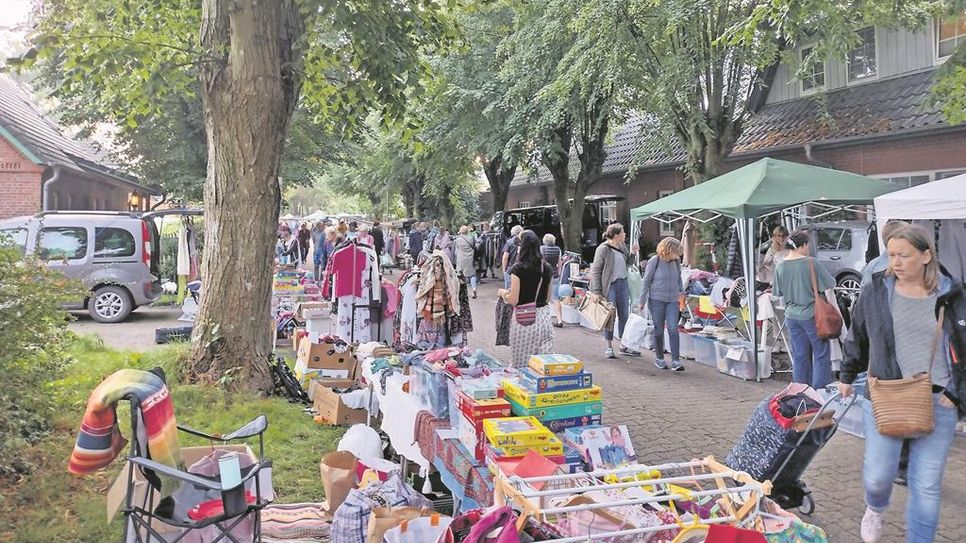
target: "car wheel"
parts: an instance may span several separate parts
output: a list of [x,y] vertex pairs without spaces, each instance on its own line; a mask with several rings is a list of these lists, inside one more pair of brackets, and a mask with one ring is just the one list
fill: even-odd
[[845,292],[854,300],[858,295],[861,289],[861,276],[853,274],[845,274],[838,279],[837,284],[838,289]]
[[133,304],[130,296],[125,288],[117,286],[104,286],[95,290],[88,303],[88,308],[90,316],[96,321],[104,323],[116,323],[125,320],[131,312],[133,308]]

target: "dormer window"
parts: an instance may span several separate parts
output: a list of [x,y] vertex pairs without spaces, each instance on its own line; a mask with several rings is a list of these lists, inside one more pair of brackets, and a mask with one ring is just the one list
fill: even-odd
[[942,60],[951,55],[959,44],[966,40],[966,14],[955,19],[949,18],[939,20],[937,26],[937,55],[938,59]]
[[852,82],[877,76],[876,43],[874,27],[868,27],[856,32],[860,40],[858,45],[848,52],[848,81]]
[[825,85],[825,63],[820,59],[807,60],[814,49],[814,46],[801,47],[800,54],[800,61],[804,64],[801,75],[802,93],[808,93],[822,89]]

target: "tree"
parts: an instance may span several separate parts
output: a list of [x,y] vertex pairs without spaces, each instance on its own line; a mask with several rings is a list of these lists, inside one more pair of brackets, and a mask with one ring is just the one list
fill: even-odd
[[204,190],[206,239],[202,265],[204,289],[193,336],[192,356],[185,373],[194,380],[216,383],[227,370],[240,368],[232,385],[260,392],[272,389],[268,360],[274,338],[270,337],[271,266],[280,198],[279,167],[290,119],[301,100],[319,125],[350,129],[362,113],[377,107],[386,123],[400,118],[426,72],[419,52],[450,44],[457,38],[448,20],[448,7],[432,0],[400,0],[392,3],[358,0],[335,2],[280,0],[265,2],[252,0],[161,0],[149,3],[114,2],[106,0],[53,0],[37,39],[37,54],[44,59],[62,55],[71,85],[94,87],[119,108],[131,111],[131,119],[157,108],[161,96],[199,84],[207,138],[207,172]]

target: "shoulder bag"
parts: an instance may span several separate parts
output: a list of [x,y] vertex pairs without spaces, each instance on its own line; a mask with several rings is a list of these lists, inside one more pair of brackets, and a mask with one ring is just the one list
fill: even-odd
[[536,300],[537,300],[541,291],[544,272],[544,262],[541,260],[540,272],[540,276],[533,303],[519,304],[514,307],[514,317],[517,323],[522,326],[530,326],[535,322],[537,310]]
[[883,380],[869,375],[868,384],[877,430],[881,435],[898,438],[913,438],[931,434],[934,428],[934,421],[931,373],[936,353],[936,345],[939,340],[942,329],[945,308],[941,306],[931,350],[929,371],[911,377],[891,380]]
[[814,299],[814,318],[817,332],[817,336],[821,339],[835,339],[839,337],[841,333],[843,321],[841,316],[836,309],[822,296],[819,296],[816,274],[814,268],[814,259],[809,258],[809,263]]

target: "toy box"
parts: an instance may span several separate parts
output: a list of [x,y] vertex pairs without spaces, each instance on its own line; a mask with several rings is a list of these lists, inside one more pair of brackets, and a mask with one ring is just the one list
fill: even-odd
[[582,371],[571,375],[549,376],[543,376],[535,373],[528,369],[523,369],[520,379],[520,383],[523,387],[538,393],[545,393],[589,388],[593,386],[593,378],[591,373]]
[[595,385],[585,389],[543,393],[537,393],[521,387],[518,383],[504,379],[503,386],[506,398],[528,408],[541,407],[549,407],[597,401],[602,400],[602,391],[600,387]]
[[514,415],[521,416],[533,416],[542,421],[549,420],[554,420],[585,416],[602,415],[603,406],[602,401],[598,401],[579,403],[550,407],[539,407],[535,408],[525,407],[508,396],[506,399],[510,404]]
[[592,425],[597,425],[601,424],[602,419],[601,415],[586,415],[578,417],[571,417],[559,419],[541,420],[545,427],[554,433],[558,433],[567,429],[577,427],[584,427]]
[[501,398],[487,399],[473,399],[469,397],[461,391],[456,393],[456,401],[457,407],[464,417],[473,421],[481,421],[482,419],[498,417],[507,417],[511,416],[511,404],[506,400]]
[[571,375],[582,371],[583,365],[581,361],[571,355],[555,354],[540,354],[531,356],[528,362],[528,366],[535,373],[542,376],[548,376]]
[[495,457],[521,457],[527,454],[528,451],[532,450],[543,456],[550,457],[557,457],[558,463],[565,462],[563,447],[563,443],[557,437],[550,434],[550,440],[540,445],[515,445],[495,446],[490,444],[487,454],[491,454]]
[[505,418],[491,418],[483,420],[483,430],[490,443],[498,447],[507,446],[517,446],[538,445],[549,442],[554,435],[534,417],[507,417]]

